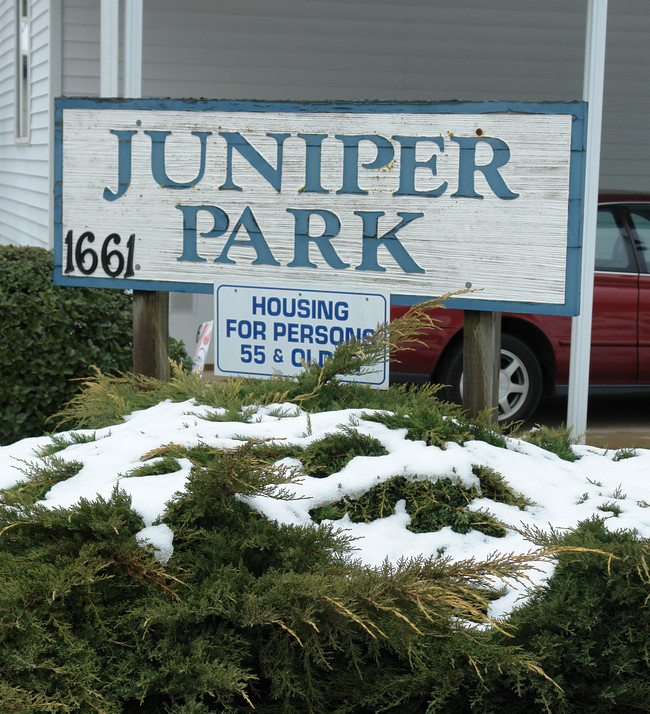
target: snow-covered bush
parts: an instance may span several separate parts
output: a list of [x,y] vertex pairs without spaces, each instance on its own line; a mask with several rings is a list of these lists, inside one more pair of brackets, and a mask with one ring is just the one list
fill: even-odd
[[[646,476],[650,454],[618,456],[569,445],[571,461],[545,450],[568,445],[546,433],[539,445],[502,435],[498,427],[468,420],[458,407],[438,401],[434,388],[392,388],[382,394],[336,381],[346,354],[360,352],[354,345],[342,348],[336,364],[309,370],[296,379],[207,381],[177,370],[169,383],[96,373],[67,407],[68,425],[89,428],[0,448],[0,700],[2,712],[209,713],[416,714],[626,712],[647,710],[650,692],[647,642],[650,638],[649,541],[628,529],[633,522],[647,535]],[[526,586],[551,574],[546,585],[514,609]],[[573,528],[544,534],[547,524],[576,516]],[[629,524],[626,532],[615,532],[612,521]],[[510,608],[495,610],[506,599]]]

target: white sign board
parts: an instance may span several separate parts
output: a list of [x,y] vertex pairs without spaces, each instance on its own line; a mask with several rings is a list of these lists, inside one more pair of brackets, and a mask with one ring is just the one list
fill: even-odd
[[214,282],[233,280],[249,284],[321,285],[367,292],[380,282],[395,298],[414,301],[469,287],[479,290],[466,295],[458,307],[544,311],[569,314],[575,312],[580,251],[580,208],[583,184],[584,104],[460,103],[374,103],[314,104],[160,100],[57,99],[55,281],[62,284],[136,287],[140,289],[211,291]]
[[[388,323],[390,319],[390,296],[383,290],[365,294],[340,291],[226,284],[215,285],[215,374],[227,376],[240,375],[256,377],[269,377],[276,373],[292,377],[303,371],[304,364],[316,362],[320,365],[333,353],[337,345],[353,338],[358,340],[371,334],[380,325]],[[346,376],[344,381],[360,382],[379,388],[388,388],[388,361],[384,360],[361,374]]]

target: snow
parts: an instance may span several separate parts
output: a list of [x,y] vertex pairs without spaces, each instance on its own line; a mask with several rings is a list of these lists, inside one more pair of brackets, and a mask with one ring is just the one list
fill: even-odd
[[[300,477],[287,487],[298,498],[285,501],[262,495],[246,499],[255,510],[282,524],[311,525],[310,509],[346,496],[354,498],[380,482],[398,475],[435,478],[444,477],[479,487],[472,465],[488,466],[501,474],[509,485],[533,503],[524,510],[485,498],[473,500],[471,508],[486,510],[511,527],[504,539],[491,537],[474,530],[462,535],[447,527],[433,533],[413,533],[407,530],[410,518],[401,502],[393,515],[367,524],[351,522],[347,517],[333,523],[354,538],[352,557],[372,567],[413,557],[446,555],[454,559],[484,559],[493,554],[525,554],[533,547],[518,530],[523,526],[549,530],[570,529],[594,515],[607,518],[607,526],[613,530],[634,529],[643,537],[650,537],[650,450],[636,449],[632,457],[614,461],[615,452],[589,446],[573,446],[580,459],[572,463],[527,442],[509,437],[506,449],[473,440],[461,446],[452,442],[441,448],[405,438],[405,430],[391,430],[381,424],[363,420],[364,409],[342,410],[309,415],[295,405],[250,406],[250,422],[213,422],[204,417],[215,410],[189,401],[179,403],[165,402],[127,416],[124,423],[97,430],[75,430],[75,434],[96,436],[94,441],[72,444],[55,455],[62,460],[82,462],[83,468],[74,476],[55,485],[41,502],[50,507],[70,507],[82,498],[110,497],[116,485],[128,493],[146,526],[138,535],[139,541],[152,543],[160,560],[166,563],[173,551],[173,533],[167,525],[159,523],[167,502],[184,489],[192,464],[180,458],[181,471],[157,476],[128,476],[146,454],[169,443],[189,447],[202,444],[220,448],[234,448],[247,439],[279,439],[285,444],[306,445],[345,426],[378,439],[389,453],[378,457],[356,457],[340,471],[320,480],[300,473],[300,461],[286,458],[277,463]],[[0,448],[0,488],[8,488],[25,479],[26,463],[37,462],[52,439],[43,435]],[[522,583],[506,582],[506,594],[491,605],[490,616],[505,617],[528,593]],[[553,563],[539,563],[539,570],[528,573],[534,583],[540,583],[552,573]],[[613,504],[620,513],[608,510]]]

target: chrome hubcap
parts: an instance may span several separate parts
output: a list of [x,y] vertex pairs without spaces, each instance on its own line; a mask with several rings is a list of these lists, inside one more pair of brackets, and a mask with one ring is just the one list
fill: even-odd
[[[504,421],[511,420],[523,404],[529,392],[529,380],[528,373],[522,361],[511,351],[501,349],[501,364],[499,376],[498,405],[498,412],[499,420]],[[460,387],[461,398],[463,393],[463,380],[461,374]]]

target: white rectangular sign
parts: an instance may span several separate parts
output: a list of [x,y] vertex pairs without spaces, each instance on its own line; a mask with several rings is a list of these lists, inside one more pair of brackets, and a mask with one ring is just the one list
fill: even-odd
[[372,290],[379,279],[396,301],[431,297],[469,287],[474,288],[458,306],[525,311],[541,305],[561,315],[575,312],[580,260],[580,208],[584,178],[584,103],[382,103],[314,104],[207,101],[57,99],[55,176],[55,281],[64,284],[209,291],[216,281],[304,285],[314,281],[333,289]]
[[[390,296],[384,291],[363,294],[324,289],[310,289],[232,284],[217,284],[215,288],[215,374],[227,376],[240,375],[256,377],[268,377],[276,373],[291,377],[302,372],[305,364],[315,362],[321,365],[340,343],[368,336],[380,325],[390,320]],[[384,361],[361,374],[345,377],[345,381],[366,383],[377,388],[388,388],[388,360]]]

